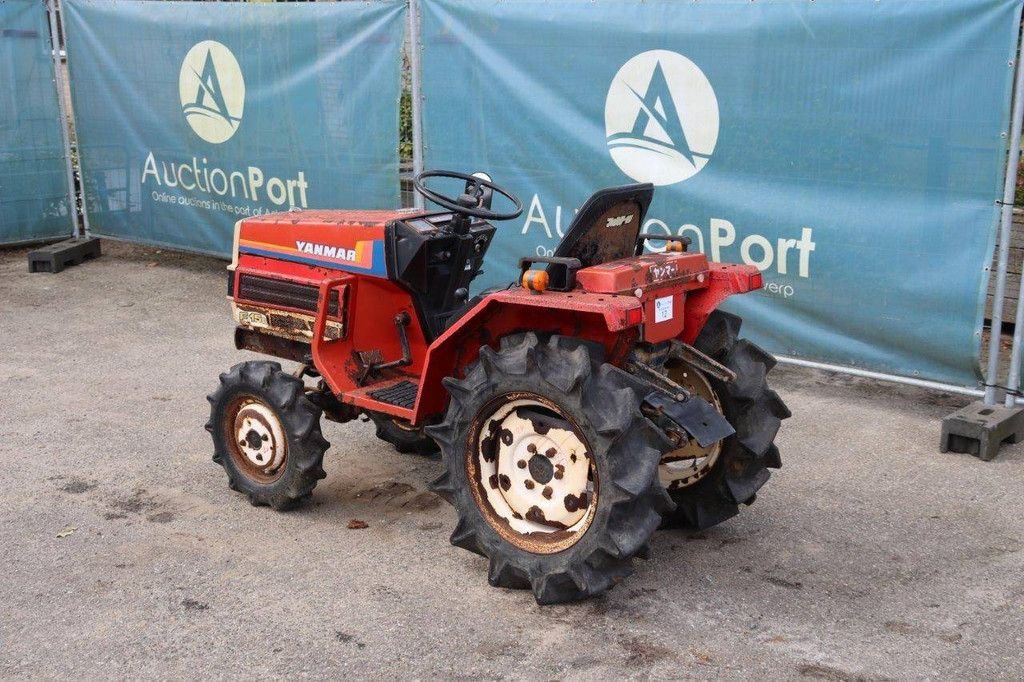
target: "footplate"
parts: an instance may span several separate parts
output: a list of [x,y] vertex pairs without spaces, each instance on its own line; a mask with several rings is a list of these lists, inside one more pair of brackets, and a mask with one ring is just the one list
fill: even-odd
[[653,409],[687,432],[702,448],[706,448],[717,442],[734,434],[735,430],[718,410],[705,399],[692,395],[684,401],[678,401],[660,391],[654,391],[645,398],[644,402]]
[[382,402],[407,409],[412,409],[416,399],[419,385],[408,380],[377,390],[368,392],[369,397]]

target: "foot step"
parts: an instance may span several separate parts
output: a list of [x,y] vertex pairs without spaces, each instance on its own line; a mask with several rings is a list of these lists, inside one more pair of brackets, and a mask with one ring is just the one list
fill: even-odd
[[415,404],[418,388],[418,384],[411,381],[405,380],[391,386],[374,391],[370,391],[367,395],[375,400],[407,409],[412,409]]

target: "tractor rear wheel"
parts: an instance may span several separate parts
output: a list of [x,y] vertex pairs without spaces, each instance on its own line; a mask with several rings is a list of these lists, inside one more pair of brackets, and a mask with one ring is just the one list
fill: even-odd
[[370,413],[370,418],[375,424],[377,438],[392,444],[397,452],[405,454],[434,455],[438,450],[437,444],[429,437],[424,434],[422,428],[413,426],[407,421],[389,415],[377,413]]
[[252,505],[268,505],[278,510],[289,509],[310,494],[318,481],[326,476],[321,461],[329,445],[320,432],[321,410],[306,397],[303,380],[284,372],[278,362],[250,361],[238,364],[220,376],[220,387],[207,398],[211,405],[211,417],[205,428],[210,432],[214,443],[213,460],[225,468],[231,489],[247,494]]
[[645,385],[626,373],[601,361],[600,354],[577,339],[555,336],[541,343],[533,332],[503,338],[499,352],[485,346],[464,379],[445,379],[451,400],[444,422],[426,430],[441,447],[444,472],[431,488],[455,506],[459,519],[451,543],[489,558],[489,584],[508,588],[531,588],[537,601],[543,604],[577,600],[606,591],[632,572],[632,558],[646,554],[648,540],[672,505],[657,475],[661,454],[672,447],[667,438],[639,412]]
[[769,469],[782,467],[779,452],[773,442],[782,420],[790,416],[790,412],[778,395],[767,386],[766,376],[775,363],[773,357],[751,342],[737,338],[742,318],[722,311],[714,311],[693,344],[696,348],[733,371],[737,378],[728,385],[690,366],[670,359],[665,368],[670,379],[710,402],[721,411],[737,433],[704,449],[695,442],[665,455],[659,474],[677,508],[665,517],[664,527],[703,529],[713,526],[737,514],[740,504],[752,504],[758,490],[769,478]]

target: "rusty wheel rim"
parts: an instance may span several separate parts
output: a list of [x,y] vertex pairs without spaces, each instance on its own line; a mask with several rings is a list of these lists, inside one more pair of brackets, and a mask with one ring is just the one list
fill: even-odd
[[[711,471],[721,452],[722,441],[717,442],[706,448],[702,448],[696,441],[691,439],[684,447],[667,453],[663,456],[659,468],[659,476],[664,486],[672,490],[690,486],[702,479]],[[723,410],[719,397],[702,372],[685,363],[667,368],[668,377],[692,394],[705,399],[721,414]]]
[[262,484],[272,483],[283,474],[288,453],[287,440],[283,426],[274,409],[256,397],[245,395],[237,398],[230,403],[225,413],[222,425],[228,445],[228,453],[237,469],[250,479]]
[[503,396],[489,403],[474,421],[468,442],[467,471],[476,502],[486,520],[504,539],[529,552],[546,554],[561,551],[577,543],[590,526],[597,508],[598,482],[597,470],[586,439],[577,425],[565,416],[552,401],[533,394],[519,393]]

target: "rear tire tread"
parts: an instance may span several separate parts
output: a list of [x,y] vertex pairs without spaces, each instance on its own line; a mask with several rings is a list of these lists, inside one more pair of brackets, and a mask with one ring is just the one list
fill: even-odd
[[[669,445],[660,432],[640,412],[644,384],[617,368],[603,364],[602,353],[584,342],[568,337],[552,336],[542,343],[533,332],[502,338],[499,352],[486,347],[481,349],[479,362],[469,368],[464,379],[445,379],[451,398],[445,421],[426,430],[441,445],[444,472],[432,485],[432,490],[452,502],[460,516],[451,543],[489,557],[488,582],[495,587],[531,588],[539,604],[574,601],[604,592],[632,573],[632,557],[648,553],[648,540],[660,523],[663,514],[675,507],[657,477],[658,461]],[[473,418],[492,396],[528,383],[536,393],[558,395],[558,404],[588,419],[593,456],[603,458],[602,479],[595,518],[583,536],[572,546],[553,554],[530,553],[498,536],[475,503],[465,469],[466,445]]]
[[781,460],[774,440],[782,420],[792,415],[777,393],[768,387],[767,375],[777,362],[771,355],[750,341],[738,338],[742,320],[737,316],[719,310],[712,313],[694,343],[695,347],[735,372],[736,380],[729,384],[707,377],[721,402],[726,417],[737,431],[725,441],[717,462],[706,476],[690,486],[668,492],[677,506],[676,511],[665,516],[664,527],[702,530],[718,524],[736,515],[741,504],[750,505],[770,475],[769,469],[781,467]]

